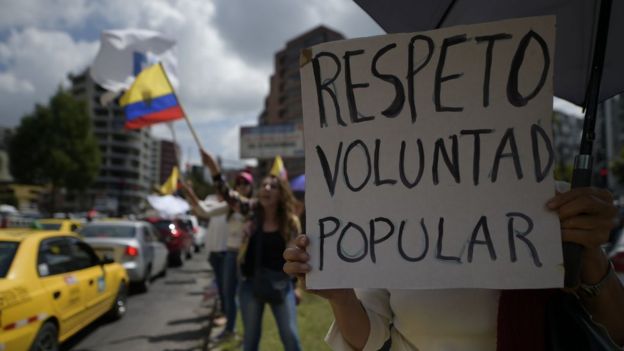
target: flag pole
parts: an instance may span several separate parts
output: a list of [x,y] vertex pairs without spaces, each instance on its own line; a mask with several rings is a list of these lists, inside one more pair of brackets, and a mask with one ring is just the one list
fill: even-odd
[[169,79],[165,69],[161,62],[157,63],[160,65],[164,73],[164,75],[173,92],[177,99],[185,120],[198,147],[198,148],[203,149],[202,145],[197,135],[195,130],[192,125],[189,119],[187,114],[178,98],[172,85]]
[[177,161],[177,165],[179,169],[181,165],[181,159],[180,150],[178,149],[178,145],[175,130],[173,124],[174,123],[168,122],[167,124],[171,132],[175,150]]
[[182,181],[184,181],[184,177],[181,165],[182,161],[181,158],[180,149],[179,151],[175,130],[173,125],[174,124],[170,122],[168,123],[167,123],[170,129],[172,135],[177,162],[177,166],[179,171],[179,176]]
[[184,119],[185,119],[189,128],[198,147],[198,148],[203,149],[202,145],[193,127],[188,118],[186,113],[182,107],[183,106],[180,106],[184,115]]

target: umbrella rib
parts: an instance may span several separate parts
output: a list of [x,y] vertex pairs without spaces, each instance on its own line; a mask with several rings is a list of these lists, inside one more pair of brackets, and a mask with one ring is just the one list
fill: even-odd
[[587,84],[583,106],[585,110],[585,116],[583,129],[580,148],[580,154],[592,155],[592,146],[595,136],[594,132],[596,119],[596,114],[602,77],[603,68],[608,36],[611,12],[612,0],[601,0],[598,21],[595,31],[593,43],[593,56],[591,61],[590,74],[589,80]]
[[440,28],[446,19],[448,15],[454,6],[456,2],[456,0],[452,0],[448,7],[446,9],[443,15],[442,15],[435,28],[438,29]]

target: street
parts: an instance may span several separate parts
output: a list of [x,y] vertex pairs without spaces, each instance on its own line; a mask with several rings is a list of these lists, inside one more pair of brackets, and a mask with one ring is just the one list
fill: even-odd
[[209,331],[209,317],[212,310],[212,300],[203,303],[204,290],[210,284],[212,273],[206,260],[206,252],[202,251],[193,255],[192,259],[185,261],[182,267],[169,267],[166,276],[157,278],[153,281],[147,293],[131,293],[128,299],[128,311],[121,320],[110,322],[101,319],[96,321],[63,344],[61,350],[66,351],[129,350],[137,351],[146,350],[181,351],[202,350]]

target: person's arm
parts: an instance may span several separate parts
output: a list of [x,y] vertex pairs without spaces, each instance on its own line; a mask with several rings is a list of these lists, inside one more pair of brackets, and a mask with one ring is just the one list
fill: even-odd
[[611,264],[602,250],[593,248],[595,249],[585,249],[582,256],[582,270],[581,279],[584,284],[593,285],[602,282],[596,295],[592,296],[583,292],[579,292],[582,302],[591,315],[594,320],[602,325],[606,328],[614,342],[621,346],[624,346],[624,288],[615,273],[611,271]]
[[363,350],[368,341],[371,330],[369,317],[366,311],[357,297],[353,289],[334,289],[336,290],[326,297],[331,307],[335,320],[336,325],[345,340],[350,346],[356,350]]
[[201,148],[200,151],[202,162],[209,170],[211,174],[213,177],[220,174],[221,172],[220,168],[218,164],[211,154],[206,151],[205,149]]
[[[329,289],[325,290],[308,290],[311,292],[328,300],[335,318],[335,322],[343,337],[351,347],[357,350],[362,350],[366,344],[370,333],[370,322],[366,311],[357,297],[353,289]],[[304,235],[299,235],[295,240],[293,245],[285,250],[284,255],[286,262],[284,266],[284,271],[289,274],[297,277],[301,279],[305,288],[305,274],[310,272],[311,268],[308,262],[310,258],[306,250],[310,240]]]
[[215,160],[210,153],[203,149],[200,149],[201,157],[203,165],[209,169],[216,190],[223,198],[232,209],[244,215],[248,214],[253,206],[253,201],[242,196],[238,193],[230,188],[223,178],[219,165]]
[[214,216],[223,215],[228,213],[229,208],[228,204],[224,202],[212,201],[202,201],[197,203],[197,205],[193,207],[194,212],[196,215],[205,219],[208,219]]
[[577,188],[564,193],[558,194],[547,203],[548,207],[558,213],[560,219],[562,231],[562,240],[579,244],[583,246],[581,274],[581,283],[590,286],[602,282],[595,296],[590,296],[581,289],[578,294],[582,302],[595,321],[605,327],[614,341],[620,345],[624,345],[624,288],[618,278],[610,269],[610,262],[600,246],[608,241],[610,231],[613,226],[617,210],[613,204],[613,197],[608,191],[595,188]]
[[190,202],[191,206],[197,205],[200,201],[199,199],[194,192],[194,191],[190,185],[183,181],[178,183],[182,189],[186,199]]
[[228,206],[225,202],[209,201],[201,201],[196,195],[193,190],[189,185],[184,182],[180,182],[181,186],[185,194],[186,199],[189,201],[192,210],[195,215],[203,219],[209,219],[214,216],[219,215],[226,214],[228,211]]

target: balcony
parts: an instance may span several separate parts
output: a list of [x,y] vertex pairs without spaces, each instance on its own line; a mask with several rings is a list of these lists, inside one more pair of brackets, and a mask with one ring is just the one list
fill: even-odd
[[149,185],[149,182],[138,179],[134,179],[122,177],[107,175],[102,176],[98,176],[97,181],[100,186],[97,188],[103,189],[107,189],[111,191],[116,191],[123,188],[128,190],[133,188],[142,189],[148,189]]
[[117,152],[114,150],[108,150],[107,152],[103,153],[102,154],[103,161],[103,165],[107,165],[106,160],[116,158],[120,158],[125,160],[128,162],[136,162],[140,164],[141,160],[140,155],[135,154],[126,152]]
[[123,141],[119,140],[115,140],[108,138],[110,139],[108,139],[104,141],[106,145],[114,147],[124,148],[136,150],[140,150],[144,149],[140,140],[129,140]]

